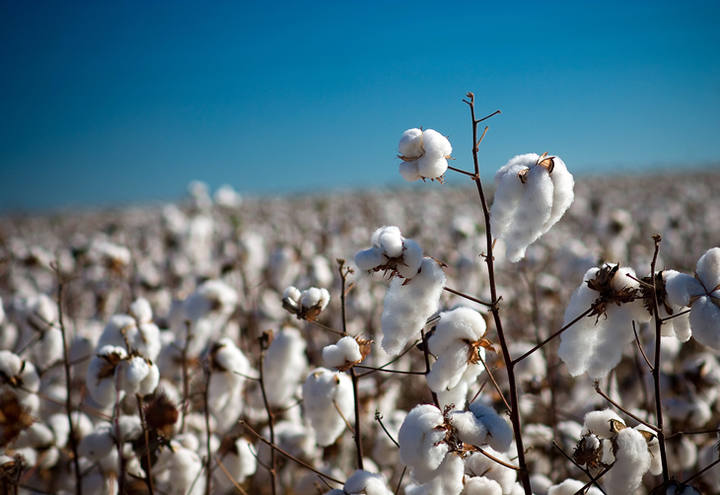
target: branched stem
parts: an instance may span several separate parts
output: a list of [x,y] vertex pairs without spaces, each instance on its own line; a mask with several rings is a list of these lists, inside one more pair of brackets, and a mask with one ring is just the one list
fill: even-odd
[[579,464],[569,455],[565,452],[555,440],[553,440],[553,446],[567,459],[590,478],[591,482],[595,484],[598,489],[603,493],[607,493],[603,489],[597,482],[596,480],[587,469],[584,468]]
[[[354,407],[355,423],[354,433],[353,433],[356,449],[358,469],[364,470],[363,457],[362,439],[361,430],[361,422],[358,391],[358,378],[352,366],[349,371],[352,380]],[[346,281],[348,274],[352,272],[352,268],[346,268],[344,260],[338,259],[338,272],[340,277],[341,285],[340,298],[341,296],[341,306],[342,328],[343,335],[347,335],[346,306]]]
[[473,93],[467,93],[468,100],[462,100],[469,105],[472,126],[473,144],[472,152],[475,175],[473,179],[475,183],[481,203],[484,219],[486,239],[486,250],[485,259],[488,269],[488,276],[491,295],[491,310],[507,370],[510,398],[510,415],[518,454],[519,476],[526,495],[531,495],[531,490],[522,437],[518,403],[518,394],[514,370],[514,363],[511,358],[499,312],[498,300],[494,269],[493,242],[491,229],[490,214],[479,173],[478,147],[487,130],[487,126],[480,139],[478,139],[478,123],[498,113],[496,112],[478,120],[475,116],[474,97]]
[[483,305],[487,307],[493,307],[492,303],[487,302],[481,300],[462,292],[456,290],[449,287],[443,287],[443,290],[459,296],[476,303]]
[[65,374],[66,388],[66,398],[65,405],[66,413],[69,425],[70,439],[70,443],[73,459],[73,463],[76,487],[75,490],[76,495],[82,495],[82,477],[79,464],[79,458],[77,448],[77,439],[72,418],[72,387],[68,345],[63,313],[63,284],[58,266],[56,264],[55,269],[58,281],[57,288],[57,297],[58,319],[62,338],[63,350],[63,361]]
[[655,355],[654,364],[652,370],[655,392],[655,399],[657,430],[657,434],[660,450],[663,478],[664,482],[667,483],[669,479],[669,474],[663,427],[663,419],[661,399],[660,380],[660,361],[661,347],[662,321],[659,315],[659,308],[657,296],[657,279],[655,271],[661,238],[659,234],[653,235],[654,245],[654,251],[651,266],[650,275],[652,279],[653,297],[653,316],[655,324]]
[[[269,403],[267,397],[264,379],[264,361],[266,349],[265,344],[268,340],[267,338],[260,337],[261,350],[259,364],[259,382],[264,405],[268,419],[268,426],[270,434],[270,442],[274,444],[275,443],[274,420],[274,415]],[[270,455],[271,457],[271,463],[268,469],[271,477],[271,484],[272,494],[275,495],[277,490],[276,469],[276,454],[274,449],[271,449]]]
[[642,419],[629,411],[616,402],[600,389],[599,382],[595,380],[594,387],[596,392],[609,402],[612,405],[625,414],[641,424],[651,429],[657,433],[661,432],[658,427]]
[[141,420],[141,424],[143,432],[145,445],[147,465],[145,469],[146,475],[145,480],[149,495],[154,495],[154,489],[152,479],[152,470],[151,455],[148,429],[143,407],[143,400],[140,394],[136,394],[138,414]]
[[205,368],[205,385],[203,395],[206,442],[206,464],[205,466],[206,476],[205,495],[211,495],[212,483],[212,472],[211,468],[212,462],[210,436],[211,432],[210,428],[209,395],[209,388],[211,376],[210,364],[208,361]]
[[387,429],[382,420],[383,416],[382,415],[379,411],[375,411],[375,419],[380,425],[382,429],[385,433],[387,436],[397,448],[400,448],[398,441],[393,437]]

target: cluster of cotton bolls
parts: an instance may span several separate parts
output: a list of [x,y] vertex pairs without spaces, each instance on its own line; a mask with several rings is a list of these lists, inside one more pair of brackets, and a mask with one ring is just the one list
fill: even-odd
[[[270,467],[274,463],[276,493],[331,494],[520,494],[516,447],[503,395],[508,385],[487,305],[463,298],[457,291],[490,301],[484,230],[475,189],[456,187],[446,164],[452,149],[446,138],[433,130],[407,130],[400,145],[404,178],[442,178],[446,184],[418,189],[276,199],[242,198],[228,186],[212,194],[204,184],[192,184],[187,201],[160,206],[49,216],[0,216],[0,484],[25,493],[75,493],[75,459],[85,493],[149,493],[148,480],[156,493],[272,493]],[[512,357],[518,358],[567,323],[588,312],[559,337],[515,365],[520,417],[532,490],[535,495],[574,494],[591,480],[561,450],[594,476],[607,471],[587,493],[647,493],[661,483],[658,438],[638,421],[655,422],[653,382],[640,350],[653,362],[655,331],[648,291],[653,232],[663,236],[657,263],[658,311],[663,319],[659,376],[665,421],[667,460],[677,493],[713,493],[720,484],[720,468],[708,469],[685,486],[681,483],[718,458],[716,429],[720,422],[719,299],[720,220],[710,200],[720,194],[717,174],[646,178],[574,180],[558,156],[519,155],[499,171],[495,198],[489,195],[493,237],[497,239],[495,278]],[[356,254],[345,287],[345,322],[336,261]],[[634,416],[605,411],[609,403],[595,391],[595,379],[600,389]],[[63,331],[67,342],[70,383],[65,382]],[[362,468],[359,464],[355,432],[361,437]],[[683,430],[711,433],[682,435]]]

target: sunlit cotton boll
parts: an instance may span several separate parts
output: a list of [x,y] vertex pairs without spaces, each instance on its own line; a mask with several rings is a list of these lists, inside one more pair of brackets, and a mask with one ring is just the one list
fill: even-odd
[[646,440],[640,432],[631,428],[625,428],[618,433],[615,442],[616,449],[615,454],[616,461],[604,478],[604,484],[609,493],[634,493],[641,483],[643,475],[650,469],[651,459]]
[[398,435],[398,442],[400,446],[400,458],[403,463],[412,468],[413,477],[421,483],[425,483],[434,477],[438,468],[444,459],[449,449],[448,445],[443,441],[445,437],[444,419],[441,411],[433,405],[423,404],[414,407],[407,415],[400,428]]
[[316,435],[318,445],[323,446],[332,445],[346,427],[344,418],[350,422],[354,422],[354,407],[352,385],[350,379],[346,374],[334,372],[325,368],[317,368],[308,376],[303,386],[303,400],[304,410]]
[[502,238],[505,242],[507,255],[511,262],[516,262],[523,258],[527,247],[549,230],[563,215],[574,199],[574,181],[560,157],[546,157],[531,153],[514,157],[496,173],[495,179],[496,191],[491,210],[491,227],[494,238]]
[[123,348],[115,346],[107,345],[102,347],[92,359],[89,364],[86,379],[86,384],[89,395],[97,404],[104,408],[109,406],[115,402],[117,393],[115,382],[116,377],[115,372],[118,364],[127,358],[127,354]]
[[512,430],[505,419],[497,414],[494,409],[479,402],[473,402],[469,407],[470,411],[476,419],[476,423],[481,425],[488,433],[489,437],[486,442],[495,450],[499,452],[506,452],[510,447],[513,436]]
[[280,332],[276,333],[263,361],[263,372],[265,380],[274,386],[266,388],[268,402],[273,406],[283,406],[292,397],[299,385],[308,367],[307,358],[305,354],[306,345],[305,340],[297,329],[285,326]]
[[[472,476],[483,476],[491,479],[497,482],[502,488],[502,493],[507,494],[511,493],[517,478],[517,472],[500,464],[495,461],[490,459],[481,453],[477,452],[466,459],[466,473]],[[498,452],[492,448],[484,448],[485,451],[494,457],[499,459],[509,464],[513,464],[508,456],[502,452]]]
[[348,364],[360,362],[362,357],[358,343],[353,337],[345,336],[339,340],[336,344],[332,344],[324,347],[322,351],[323,363],[327,368],[341,368]]
[[[574,495],[585,487],[586,483],[575,479],[568,479],[560,483],[552,486],[547,490],[547,495]],[[604,493],[592,485],[585,493],[588,495],[601,495]]]
[[424,130],[413,128],[405,131],[402,135],[398,146],[399,156],[403,161],[398,168],[404,179],[411,182],[423,178],[439,178],[445,173],[448,167],[447,160],[452,152],[452,146],[447,138],[433,129]]
[[720,247],[714,247],[703,254],[696,264],[695,277],[680,273],[667,279],[666,288],[669,302],[674,305],[691,307],[689,319],[693,337],[699,342],[715,350],[720,350]]
[[405,345],[425,327],[428,318],[436,312],[439,305],[439,301],[446,279],[441,267],[434,260],[424,257],[420,272],[407,282],[397,278],[393,279],[385,295],[381,324],[383,334],[382,347],[390,355],[395,355],[401,352]]
[[[558,350],[558,355],[566,365],[570,374],[574,377],[586,372],[591,378],[598,379],[602,378],[620,362],[623,351],[633,340],[632,321],[641,322],[647,321],[650,316],[639,300],[624,302],[618,304],[614,301],[606,301],[604,314],[590,315],[582,318],[563,332]],[[588,282],[597,281],[605,274],[609,281],[602,285],[614,294],[619,294],[623,291],[633,291],[639,288],[635,272],[629,268],[606,265],[602,268],[593,268],[587,271],[580,286],[575,290],[565,311],[563,325],[567,325],[577,317],[589,309],[593,303],[597,301],[601,293],[591,288]]]
[[[465,374],[469,367],[481,367],[479,358],[484,358],[484,349],[477,344],[487,331],[485,321],[479,313],[469,308],[460,307],[450,311],[440,313],[440,319],[433,334],[428,342],[430,352],[438,357],[427,376],[428,386],[435,392],[445,391],[456,387]],[[475,376],[480,372],[476,371]]]
[[405,491],[406,495],[434,495],[438,494],[449,495],[459,495],[463,490],[463,478],[464,466],[463,461],[459,456],[452,454],[448,454],[445,458],[436,471],[434,477],[423,484],[419,485],[409,484]]
[[382,475],[362,470],[356,470],[347,480],[341,492],[346,494],[355,495],[392,495],[393,492],[387,488],[386,482]]
[[415,241],[403,237],[398,226],[384,226],[375,230],[371,238],[372,247],[358,252],[355,256],[355,263],[360,270],[368,271],[382,269],[388,270],[395,274],[408,279],[414,277],[420,268],[423,260],[422,248]]
[[484,477],[470,477],[465,480],[465,486],[462,495],[502,495],[502,488],[500,484],[494,480]]

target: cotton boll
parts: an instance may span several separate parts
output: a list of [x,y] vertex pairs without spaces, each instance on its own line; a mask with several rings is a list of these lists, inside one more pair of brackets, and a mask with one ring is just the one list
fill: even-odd
[[152,309],[147,299],[143,298],[137,298],[130,306],[129,311],[131,316],[136,320],[138,324],[147,323],[151,323],[153,316]]
[[189,495],[198,495],[204,492],[205,486],[202,461],[198,454],[173,442],[173,449],[162,449],[156,462],[153,466],[153,471],[161,473],[159,476],[158,489],[167,493],[183,493]]
[[[550,487],[547,492],[547,495],[574,495],[586,485],[584,482],[573,479],[567,479],[561,483]],[[602,491],[592,485],[586,490],[586,495],[602,495]],[[618,492],[621,493],[630,493],[628,492]]]
[[117,385],[120,390],[128,394],[133,395],[138,391],[140,384],[148,375],[150,368],[148,364],[143,358],[135,356],[127,360],[120,362],[115,371],[116,375]]
[[402,253],[403,262],[397,266],[397,271],[400,276],[409,279],[415,276],[422,265],[423,259],[423,251],[419,244],[411,239],[405,239],[403,242],[404,249]]
[[352,387],[350,380],[346,374],[333,372],[324,368],[318,368],[311,372],[303,386],[303,401],[304,409],[316,434],[318,445],[323,446],[332,445],[345,428],[343,417],[350,422],[354,422],[354,407]]
[[[245,438],[240,437],[232,444],[226,453],[222,456],[221,461],[229,474],[231,479],[241,484],[247,477],[254,475],[257,468],[257,463],[253,446]],[[232,484],[225,473],[216,473],[214,482],[215,486],[222,490],[228,490],[232,488]]]
[[422,155],[423,151],[423,142],[422,138],[423,134],[423,130],[416,128],[412,128],[403,132],[398,147],[399,154],[409,158],[416,158]]
[[609,438],[614,437],[615,433],[612,427],[612,421],[617,421],[625,425],[624,421],[612,410],[608,408],[600,411],[592,411],[587,413],[584,418],[583,432],[589,432],[594,434],[601,438]]
[[422,178],[420,174],[418,168],[418,164],[416,160],[412,162],[401,162],[399,165],[399,172],[404,179],[409,182],[413,182]]
[[357,252],[354,259],[355,263],[360,270],[367,271],[372,270],[372,269],[385,263],[385,257],[380,249],[373,247],[368,249]]
[[24,447],[37,448],[46,447],[53,444],[54,437],[50,428],[42,423],[34,423],[25,429],[22,430],[13,444],[13,448],[26,448]]
[[212,355],[212,362],[214,368],[223,372],[247,374],[250,367],[249,363],[246,357],[230,338],[225,337],[221,339],[213,346]]
[[159,382],[160,376],[159,368],[153,363],[148,363],[148,373],[144,379],[140,383],[137,392],[139,394],[142,396],[146,396],[152,394],[157,387]]
[[651,463],[648,471],[653,475],[658,475],[662,473],[662,465],[660,451],[659,441],[654,431],[641,424],[635,427],[636,430],[652,434],[652,438],[647,444],[651,459]]
[[697,279],[692,276],[672,270],[667,270],[662,273],[665,280],[665,287],[670,304],[681,307],[689,306],[691,298],[704,294],[704,290],[701,283]]
[[485,443],[488,433],[487,429],[484,424],[479,421],[471,412],[453,411],[449,417],[451,425],[457,430],[458,438],[463,442],[472,445],[479,446]]
[[534,163],[537,159],[535,154],[518,155],[512,159],[505,165],[499,169],[494,178],[495,186],[495,192],[493,202],[491,209],[491,229],[494,237],[498,238],[502,238],[511,225],[513,220],[513,216],[521,200],[523,193],[523,185],[517,175],[527,169],[529,163]]
[[447,171],[448,165],[447,160],[443,157],[435,157],[426,153],[426,154],[417,161],[417,166],[419,177],[434,178],[440,177]]
[[433,495],[437,494],[450,495],[459,495],[463,489],[463,460],[456,455],[451,454],[446,456],[438,468],[435,475],[432,479],[421,485],[410,485],[406,487],[405,493],[408,495]]
[[509,449],[513,438],[513,432],[506,420],[497,414],[494,409],[479,402],[474,402],[468,407],[478,421],[487,429],[489,437],[488,442],[493,449],[500,452],[504,452]]
[[423,146],[426,156],[441,157],[446,157],[452,153],[452,147],[448,139],[438,132],[432,129],[423,130]]
[[714,291],[719,295],[714,297],[706,296],[699,297],[692,305],[689,319],[692,330],[693,337],[699,342],[715,350],[720,350],[720,303],[715,303],[715,300],[720,301],[720,291]]
[[714,247],[705,252],[698,261],[696,267],[696,272],[703,285],[707,291],[711,292],[720,286],[720,247]]
[[97,461],[108,455],[115,447],[115,442],[112,431],[112,426],[107,423],[101,423],[94,431],[82,437],[78,445],[78,456],[85,457],[93,461]]
[[236,291],[225,283],[219,280],[208,280],[198,287],[185,301],[183,305],[185,313],[188,319],[196,321],[204,317],[212,315],[224,318],[230,315],[237,305],[238,300],[238,296]]
[[[502,487],[502,491],[505,495],[511,493],[517,477],[516,471],[501,465],[495,461],[490,459],[481,453],[477,452],[466,459],[466,473],[475,476],[483,476],[497,482]],[[507,463],[511,464],[512,462],[506,454],[498,452],[491,448],[482,448],[489,454]]]
[[373,243],[377,245],[387,257],[392,258],[401,256],[403,249],[403,238],[400,231],[397,227],[386,227],[379,233]]
[[357,470],[345,481],[344,490],[345,494],[358,495],[392,495],[393,492],[388,489],[385,481],[382,475],[362,470]]
[[301,291],[294,286],[290,286],[285,289],[282,298],[284,303],[287,301],[292,304],[296,306],[300,304]]
[[465,380],[461,380],[457,385],[457,386],[452,389],[436,392],[440,406],[443,408],[453,404],[455,408],[464,409],[467,399],[469,382]]
[[107,345],[102,347],[89,363],[86,379],[86,385],[90,396],[96,403],[102,407],[107,407],[115,402],[116,397],[115,374],[118,366],[127,356],[124,349],[116,346]]
[[651,461],[646,440],[640,432],[631,428],[626,428],[619,432],[615,440],[616,450],[615,454],[616,460],[613,466],[604,477],[605,486],[609,493],[632,493],[641,485],[643,475],[650,469]]
[[439,299],[445,283],[445,276],[439,265],[433,260],[429,258],[424,258],[420,272],[408,282],[404,283],[401,279],[393,279],[385,297],[381,323],[383,334],[382,347],[390,355],[397,355],[407,343],[415,335],[424,327],[428,318],[438,309]]
[[553,197],[551,213],[548,219],[543,226],[543,231],[546,232],[556,223],[557,223],[571,205],[574,199],[574,178],[569,172],[563,160],[556,156],[552,158],[554,164],[552,173],[549,174],[553,184]]
[[464,490],[463,490],[462,495],[501,495],[503,494],[501,485],[497,481],[484,477],[470,477],[465,480]]
[[554,484],[547,476],[540,474],[531,474],[530,478],[531,490],[533,494],[538,495],[548,495],[548,489]]
[[363,358],[357,341],[353,337],[347,336],[342,338],[335,344],[324,347],[322,351],[323,361],[324,365],[329,368],[341,368],[350,363],[355,363],[360,362]]
[[428,343],[430,352],[438,357],[427,376],[427,381],[430,388],[436,392],[452,389],[458,384],[466,370],[470,366],[478,366],[476,354],[480,348],[481,358],[484,358],[484,349],[475,346],[485,333],[486,329],[485,321],[481,315],[470,308],[462,307],[450,311],[441,313],[439,321]]
[[398,433],[398,442],[400,446],[400,460],[413,469],[413,476],[421,483],[427,482],[435,476],[435,472],[443,461],[449,449],[447,444],[443,442],[445,436],[444,419],[441,411],[433,405],[426,404],[416,406],[409,412],[402,424]]
[[308,364],[305,353],[306,345],[305,341],[298,330],[290,327],[285,327],[280,332],[276,333],[263,361],[263,374],[268,383],[272,383],[273,387],[266,387],[267,401],[273,406],[284,406],[292,396],[307,368]]

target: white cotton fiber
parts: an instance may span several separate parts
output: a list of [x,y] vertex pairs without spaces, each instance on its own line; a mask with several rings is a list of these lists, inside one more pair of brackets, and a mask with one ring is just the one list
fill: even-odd
[[690,305],[691,297],[703,295],[704,291],[701,283],[693,276],[672,270],[668,270],[663,272],[668,301],[674,306],[685,307]]
[[362,360],[362,355],[358,343],[353,337],[345,336],[339,340],[336,344],[325,346],[322,351],[323,362],[326,367],[331,368],[340,368],[351,363],[356,363]]
[[512,429],[504,418],[498,415],[494,409],[479,402],[475,402],[469,405],[470,412],[472,412],[478,422],[484,426],[488,433],[487,443],[495,450],[499,452],[506,452],[510,448],[513,437]]
[[[472,346],[483,337],[486,331],[486,323],[481,314],[467,307],[460,307],[440,314],[440,320],[437,324],[434,332],[428,342],[430,352],[437,357],[430,371],[426,377],[429,387],[436,392],[445,391],[456,387],[469,366],[481,366],[478,361],[472,362],[474,352],[478,351]],[[482,359],[484,357],[484,349],[479,347]]]
[[153,312],[152,314],[152,309],[148,300],[144,298],[138,298],[130,305],[129,312],[132,317],[138,322],[138,324],[144,323],[148,323],[152,322]]
[[345,421],[354,422],[354,407],[352,385],[350,379],[346,374],[334,372],[325,368],[317,368],[309,374],[303,386],[303,403],[305,412],[315,433],[318,445],[323,446],[332,445],[346,427]]
[[397,355],[411,339],[419,335],[420,331],[425,325],[428,318],[437,311],[439,304],[439,299],[445,284],[445,276],[440,266],[433,260],[429,258],[424,258],[419,273],[407,282],[398,278],[392,280],[385,296],[381,324],[383,334],[382,347],[390,355]]
[[376,267],[384,264],[386,260],[382,252],[378,249],[372,246],[371,248],[357,252],[354,259],[355,263],[360,270],[367,271],[371,270]]
[[415,276],[422,265],[423,255],[422,249],[418,243],[411,239],[404,239],[403,243],[404,249],[402,253],[402,263],[398,264],[397,271],[400,276],[408,279]]
[[489,478],[483,477],[470,477],[465,480],[465,485],[462,494],[465,495],[503,495],[502,488],[498,482]]
[[386,482],[381,474],[377,474],[362,470],[356,470],[345,482],[343,493],[351,495],[392,495],[393,492],[387,488]]
[[[714,303],[713,299],[709,296],[702,296],[695,301],[690,312],[690,325],[692,329],[693,335],[697,341],[716,350],[720,350],[720,306]],[[720,300],[720,291],[715,291],[717,300]]]
[[471,445],[480,446],[486,443],[488,431],[484,424],[477,419],[472,412],[466,411],[453,411],[449,417],[451,425],[457,430],[458,438],[463,442]]
[[[483,476],[497,482],[502,488],[503,494],[510,494],[517,479],[517,471],[504,466],[489,458],[482,453],[476,452],[466,459],[466,471],[469,475],[476,476]],[[498,452],[491,448],[483,447],[484,451],[508,464],[513,464],[508,455]]]
[[583,428],[585,432],[589,432],[594,434],[601,438],[612,438],[615,434],[611,427],[611,421],[618,421],[624,425],[624,421],[612,410],[608,408],[603,410],[587,412],[585,416]]
[[135,356],[121,362],[116,369],[117,385],[120,390],[128,394],[133,395],[138,391],[140,384],[147,376],[150,371],[148,363],[141,357]]
[[463,460],[457,455],[452,454],[447,455],[436,471],[434,477],[423,484],[419,485],[409,484],[405,490],[406,495],[434,495],[438,494],[449,495],[459,495],[464,490],[463,478],[464,467]]
[[643,475],[650,469],[651,459],[646,440],[642,434],[633,428],[626,428],[619,432],[615,440],[616,450],[615,454],[616,460],[613,466],[604,477],[604,485],[609,493],[634,493],[641,483]]
[[452,147],[448,139],[438,132],[432,129],[423,130],[415,128],[406,130],[402,135],[398,148],[402,161],[399,168],[401,174],[407,181],[413,181],[422,178],[438,178],[444,174],[448,166],[447,159],[452,152]]
[[306,345],[305,340],[296,328],[286,327],[279,332],[275,334],[272,342],[266,353],[263,363],[263,371],[265,380],[274,386],[266,388],[268,402],[273,406],[284,406],[293,395],[306,372],[308,365],[307,358],[305,354]]
[[449,449],[447,444],[443,442],[446,430],[442,427],[444,419],[441,411],[433,405],[423,404],[414,407],[407,415],[400,428],[398,435],[398,441],[400,448],[400,458],[403,463],[412,468],[414,478],[421,483],[427,482],[435,476],[435,472],[442,462]]
[[524,257],[527,247],[549,230],[563,215],[574,199],[574,181],[561,158],[551,157],[555,165],[551,173],[546,167],[538,165],[542,157],[533,153],[514,156],[509,162],[498,170],[495,177],[496,192],[491,209],[491,227],[494,238],[502,238],[505,242],[507,257],[515,263]]
[[[569,373],[574,376],[587,372],[590,378],[601,379],[621,361],[623,351],[633,339],[632,321],[642,322],[650,319],[640,300],[618,305],[609,301],[606,306],[606,315],[584,317],[563,332],[557,354],[567,365]],[[587,281],[594,278],[600,269],[592,268],[586,272],[581,285],[573,294],[564,315],[563,325],[565,325],[590,308],[591,304],[599,297],[600,293],[588,287]],[[637,289],[640,285],[627,275],[635,276],[633,269],[620,267],[610,283],[615,290],[624,288]]]

